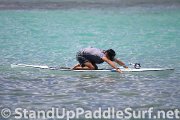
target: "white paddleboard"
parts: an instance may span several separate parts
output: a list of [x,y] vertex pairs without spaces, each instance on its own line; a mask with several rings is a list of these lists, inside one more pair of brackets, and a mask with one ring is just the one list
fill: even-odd
[[[121,68],[121,71],[124,72],[138,72],[153,71],[162,71],[169,70],[173,70],[175,69],[169,68],[142,68],[138,69],[132,68],[125,69],[127,68]],[[72,70],[70,71],[81,72],[116,72],[116,70],[114,69],[104,69],[102,70]]]
[[[65,67],[51,67],[44,65],[37,65],[21,64],[11,64],[11,68],[22,67],[29,67],[33,68],[48,69],[52,70],[67,71],[82,72],[116,72],[116,70],[114,69],[107,69],[91,70],[73,70],[69,68]],[[121,67],[119,68],[123,71],[121,72],[139,72],[154,71],[160,71],[171,70],[175,70],[172,68],[141,68],[137,69],[135,68],[131,68],[125,69],[127,68],[121,68]]]

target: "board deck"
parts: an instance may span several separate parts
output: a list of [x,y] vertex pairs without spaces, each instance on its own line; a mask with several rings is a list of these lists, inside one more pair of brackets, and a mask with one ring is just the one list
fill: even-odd
[[[67,71],[82,72],[116,72],[116,70],[114,69],[107,69],[91,70],[73,70],[67,67],[51,67],[44,65],[37,65],[21,64],[11,64],[11,68],[20,67],[27,67],[34,68],[47,69],[52,70]],[[138,69],[134,68],[130,68],[126,69],[127,68],[121,68],[120,66],[121,71],[124,72],[139,72],[154,71],[160,71],[171,70],[175,70],[172,68],[140,68]]]
[[[138,72],[153,71],[159,71],[170,70],[174,70],[171,68],[142,68],[138,69],[132,68],[125,69],[127,68],[121,68],[121,71],[124,72]],[[102,70],[71,70],[69,71],[82,72],[116,72],[116,70],[114,69],[104,69]]]

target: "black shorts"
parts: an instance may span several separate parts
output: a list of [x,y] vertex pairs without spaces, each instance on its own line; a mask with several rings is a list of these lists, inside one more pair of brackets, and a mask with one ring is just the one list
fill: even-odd
[[83,54],[80,52],[78,52],[76,56],[77,61],[80,63],[81,67],[85,67],[85,63],[88,62],[89,62],[96,68],[94,69],[98,69],[97,65],[92,61],[91,61],[90,57],[91,59],[91,55]]

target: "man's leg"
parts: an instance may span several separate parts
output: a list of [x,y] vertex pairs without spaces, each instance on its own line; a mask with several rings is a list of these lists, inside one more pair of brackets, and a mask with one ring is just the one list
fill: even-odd
[[77,61],[78,59],[79,64],[75,65],[72,69],[77,70],[93,70],[97,69],[97,68],[96,64],[90,62],[87,58],[85,58],[87,57],[82,54],[80,54],[78,53],[76,57]]
[[95,70],[97,68],[90,62],[85,62],[84,65],[84,67],[83,67],[79,64],[74,67],[73,69],[76,70]]
[[94,66],[95,70],[98,70],[98,66],[94,63],[91,64]]
[[71,69],[75,69],[74,70],[78,68],[78,67],[82,67],[80,66],[82,65],[78,64],[76,65]]
[[95,70],[96,68],[91,62],[87,62],[83,64],[86,65],[84,66],[89,68],[89,70]]

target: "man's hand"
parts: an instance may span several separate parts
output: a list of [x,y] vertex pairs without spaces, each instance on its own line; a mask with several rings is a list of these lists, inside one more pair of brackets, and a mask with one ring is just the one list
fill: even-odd
[[118,71],[116,72],[123,73],[119,68],[115,70]]

